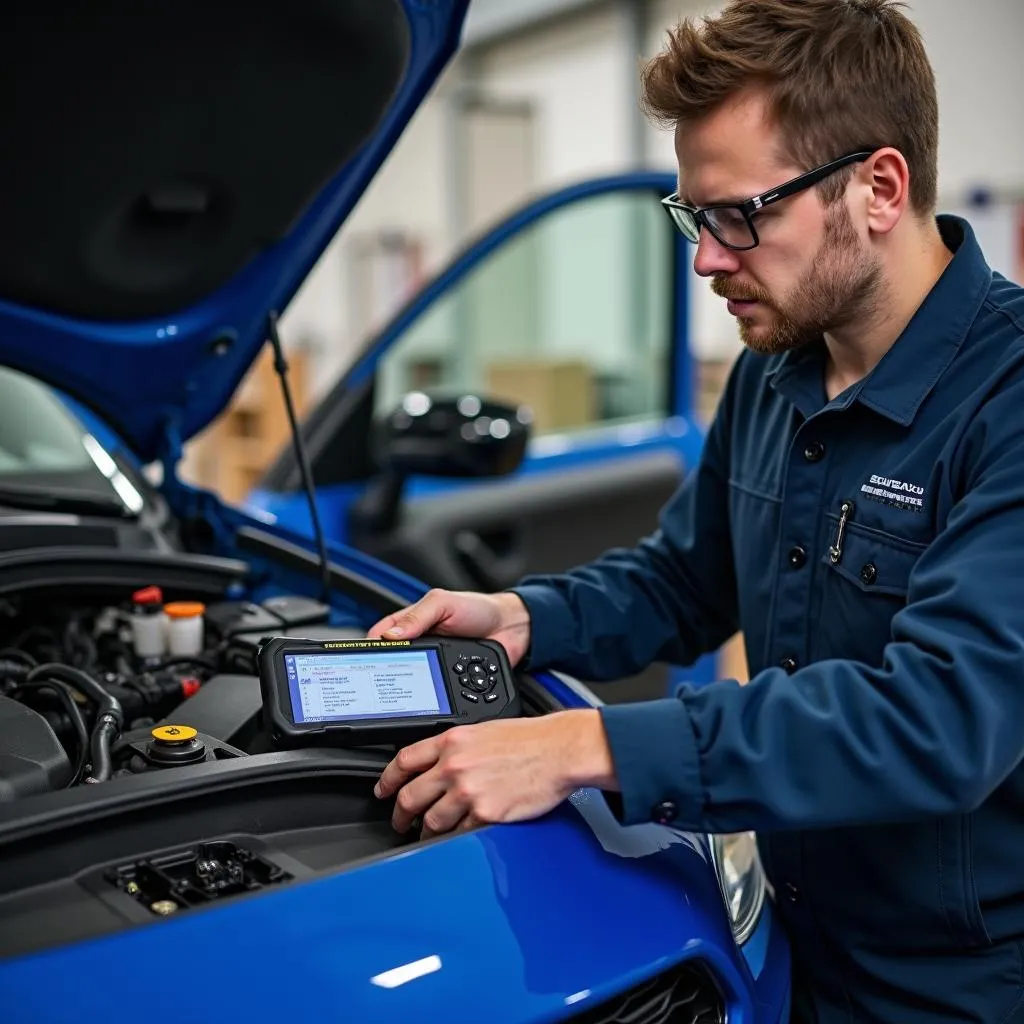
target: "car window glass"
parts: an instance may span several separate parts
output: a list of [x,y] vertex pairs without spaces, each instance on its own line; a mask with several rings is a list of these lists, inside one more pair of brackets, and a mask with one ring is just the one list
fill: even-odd
[[18,372],[0,367],[0,476],[30,476],[37,473],[72,472],[96,469],[83,441],[85,432],[59,399],[44,385]]
[[409,391],[424,389],[441,392],[476,391],[495,398],[523,402],[533,409],[536,436],[602,425],[664,418],[669,412],[672,246],[671,227],[654,194],[643,190],[596,195],[559,208],[506,241],[453,286],[393,344],[378,366],[375,411],[390,412]]

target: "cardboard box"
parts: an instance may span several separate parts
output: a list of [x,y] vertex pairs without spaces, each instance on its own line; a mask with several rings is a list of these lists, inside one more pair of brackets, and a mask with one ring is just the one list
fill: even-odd
[[596,390],[589,364],[581,360],[551,360],[531,359],[525,360],[494,362],[487,367],[485,375],[485,392],[488,397],[530,406],[534,416],[534,433],[541,434],[583,427],[594,423],[598,413]]

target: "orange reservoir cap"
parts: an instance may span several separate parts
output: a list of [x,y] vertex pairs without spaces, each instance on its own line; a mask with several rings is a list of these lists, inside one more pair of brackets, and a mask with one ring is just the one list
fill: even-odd
[[180,619],[200,617],[205,613],[205,604],[201,602],[180,601],[178,602],[169,602],[164,605],[164,613],[171,619]]

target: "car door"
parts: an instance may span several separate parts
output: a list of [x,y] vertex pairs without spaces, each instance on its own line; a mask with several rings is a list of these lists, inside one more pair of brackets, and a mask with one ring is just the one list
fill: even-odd
[[[560,571],[586,561],[613,547],[632,545],[656,527],[657,514],[699,455],[703,434],[693,415],[693,368],[688,346],[688,247],[658,203],[675,185],[670,175],[638,173],[580,183],[531,203],[472,245],[396,317],[303,424],[322,519],[329,538],[354,545],[437,587],[499,591],[528,573]],[[403,482],[399,514],[380,529],[367,525],[383,488],[367,442],[374,421],[421,392],[474,395],[525,405],[532,411],[532,436],[524,461],[514,473],[494,480],[415,478]],[[249,502],[296,527],[310,528],[298,467],[290,448],[277,461]],[[660,666],[637,679],[601,688],[608,700],[664,694],[670,670]],[[713,662],[706,658],[685,676],[703,682],[714,675]]]

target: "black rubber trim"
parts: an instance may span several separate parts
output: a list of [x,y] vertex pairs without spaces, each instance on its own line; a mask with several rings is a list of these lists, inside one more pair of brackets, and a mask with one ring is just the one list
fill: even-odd
[[[320,574],[320,561],[316,554],[288,541],[254,527],[241,527],[237,532],[236,541],[240,550],[268,557],[285,567],[315,578]],[[330,563],[330,586],[382,614],[388,614],[399,610],[409,604],[408,600],[385,587],[375,584],[336,564]]]
[[156,805],[164,807],[178,800],[194,800],[206,795],[256,785],[266,780],[281,780],[327,773],[369,778],[378,776],[393,755],[393,750],[335,750],[319,748],[264,754],[115,778],[98,786],[84,786],[28,798],[0,808],[0,848],[53,830],[96,824],[107,818],[133,812]]
[[539,717],[566,709],[533,675],[528,673],[517,673],[518,690],[524,717]]
[[227,585],[245,579],[250,567],[242,560],[177,553],[102,550],[67,547],[48,547],[8,552],[0,555],[0,593],[74,585],[105,586],[134,586],[143,575],[147,581],[168,588],[180,588],[213,595],[221,595]]

